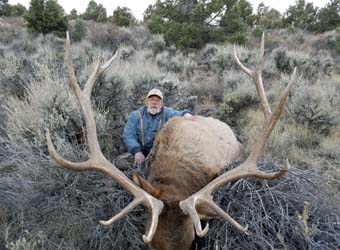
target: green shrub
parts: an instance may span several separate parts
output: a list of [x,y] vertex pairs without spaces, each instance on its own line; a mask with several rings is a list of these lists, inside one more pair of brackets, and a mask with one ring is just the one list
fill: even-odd
[[287,105],[288,114],[290,119],[294,120],[295,122],[315,131],[315,133],[327,135],[332,128],[340,123],[340,112],[339,107],[340,105],[339,90],[331,81],[326,83],[318,83],[311,86],[307,86],[302,84],[294,88],[291,98]]
[[166,44],[162,35],[156,34],[158,35],[152,35],[152,37],[149,42],[148,42],[146,47],[149,49],[152,49],[154,57],[155,56],[162,52],[166,49]]
[[316,134],[314,130],[300,124],[296,124],[298,125],[290,126],[288,132],[290,136],[292,145],[293,145],[299,148],[307,151],[307,149],[316,149],[320,144],[321,140],[323,136],[319,134]]
[[215,48],[210,47],[212,46],[208,46],[207,49],[207,53],[204,53],[203,56],[208,56],[205,58],[203,57],[205,63],[209,68],[210,69],[216,72],[221,73],[225,70],[229,70],[235,66],[235,61],[233,60],[232,47],[230,46],[218,46]]
[[122,60],[126,60],[130,61],[134,58],[133,57],[136,52],[134,48],[130,46],[121,46],[120,49],[120,59]]
[[180,106],[182,106],[183,102],[182,98],[187,95],[187,91],[185,89],[185,84],[180,81],[175,75],[171,74],[165,74],[161,73],[157,74],[150,74],[146,75],[144,71],[144,74],[141,74],[133,78],[129,93],[129,100],[135,110],[145,103],[145,97],[148,91],[153,88],[159,88],[163,92],[164,96],[164,101],[166,106],[170,106],[176,108],[184,108]]
[[340,53],[340,25],[336,30],[336,50],[338,53],[339,55]]
[[216,117],[221,120],[234,127],[240,124],[241,117],[245,110],[254,107],[255,104],[258,104],[258,97],[256,91],[255,86],[251,79],[242,72],[229,71],[224,74],[223,81],[223,101],[218,105]]
[[250,106],[255,104],[258,103],[257,97],[253,93],[248,90],[250,89],[242,88],[234,92],[229,93],[224,95],[223,103],[218,106],[216,115],[218,119],[225,122],[231,126],[236,126],[239,119],[239,116],[243,110]]
[[2,44],[5,45],[10,46],[13,41],[17,39],[19,39],[27,32],[24,28],[24,26],[23,22],[20,18],[6,17],[1,17],[0,22],[0,28],[1,26],[0,32],[1,34],[0,39],[0,43],[4,43]]
[[227,41],[233,44],[237,44],[240,45],[245,44],[248,39],[248,34],[244,32],[237,32],[233,34],[229,34],[227,37]]
[[171,55],[172,54],[166,51],[161,53],[156,56],[156,60],[158,67],[166,71],[175,72],[173,73],[178,73],[182,71],[182,68],[180,64],[179,58]]
[[87,35],[89,41],[94,45],[104,49],[114,50],[121,46],[132,46],[134,49],[139,50],[143,48],[148,48],[151,35],[149,31],[143,26],[139,25],[127,28],[125,27],[119,27],[109,22],[107,23],[98,23],[91,21],[86,22],[88,30]]
[[339,53],[340,55],[340,36],[338,36],[336,40],[336,49],[337,53]]
[[[199,104],[198,110],[201,115],[208,115],[206,114],[212,115],[211,110],[212,108],[214,113],[216,108],[215,104],[223,101],[223,82],[215,75],[208,75],[203,71],[197,71],[190,80],[189,84],[190,93],[198,98],[198,106]],[[205,110],[207,108],[210,110]]]
[[218,46],[215,44],[208,44],[202,49],[201,54],[202,60],[207,60],[214,56],[218,51]]
[[82,14],[82,18],[85,20],[92,20],[96,22],[106,22],[107,20],[107,12],[103,5],[102,4],[98,4],[93,0],[92,0],[88,2],[88,5],[84,13]]
[[323,158],[328,160],[335,164],[340,164],[340,142],[338,138],[332,138],[333,136],[331,137],[327,137],[322,139],[320,143],[320,149],[318,150],[318,154]]
[[88,33],[88,38],[90,42],[94,45],[99,47],[108,49],[113,50],[117,49],[120,45],[118,36],[119,32],[119,28],[113,24],[109,23],[102,24],[91,21],[87,21]]
[[73,25],[71,25],[70,30],[70,37],[71,41],[79,42],[80,41],[85,38],[87,31],[85,22],[81,19],[79,18],[75,20]]
[[253,31],[252,33],[254,37],[261,37],[263,33],[264,32],[262,28],[258,27],[256,27]]
[[[42,42],[42,36],[34,37],[30,34],[26,32],[22,34],[22,36],[18,39],[14,39],[11,43],[11,49],[17,53],[24,53],[28,55],[26,56],[32,56],[32,55],[37,53],[38,51],[39,46],[38,45],[41,40]],[[30,58],[26,58],[26,60],[30,60]]]
[[20,77],[20,73],[23,69],[24,65],[24,61],[13,53],[13,51],[6,51],[1,52],[4,54],[0,58],[0,86],[1,92],[5,95],[12,95],[23,96],[25,91],[25,84],[21,81]]
[[298,31],[297,28],[293,27],[294,26],[289,26],[287,29],[288,33],[290,34],[294,34]]
[[126,7],[116,7],[118,8],[114,10],[112,20],[116,25],[121,26],[129,26],[137,23],[137,22],[130,9]]
[[146,26],[142,25],[137,25],[127,28],[123,28],[121,29],[132,34],[132,40],[131,38],[130,43],[127,44],[123,41],[122,41],[124,44],[133,46],[136,49],[140,50],[144,48],[149,49],[148,44],[149,46],[149,43],[152,38],[152,36],[149,30]]
[[[26,32],[23,32],[19,38],[13,40],[10,45],[5,47],[7,49],[0,50],[1,55],[0,58],[0,88],[3,93],[16,96],[21,97],[25,94],[28,85],[40,65],[46,63],[51,67],[53,67],[61,54],[56,51],[60,48],[59,39],[55,39],[55,37],[47,35],[43,36],[33,37]],[[51,56],[49,60],[45,60],[46,56]]]
[[183,75],[188,76],[193,73],[194,69],[196,66],[195,59],[189,56],[185,56],[183,53],[179,52],[175,54],[174,54],[170,51],[165,51],[161,53],[159,53],[156,57],[156,61],[158,66],[161,70],[175,73],[179,74],[183,73]]
[[326,54],[320,53],[316,55],[312,55],[312,54],[300,51],[301,52],[295,51],[288,51],[282,48],[278,48],[273,51],[276,66],[279,71],[287,74],[291,74],[294,68],[294,67],[298,67],[300,72],[305,78],[310,79],[318,79],[319,74],[326,75],[330,75],[334,67],[334,63],[332,57]]
[[27,146],[31,145],[40,146],[45,145],[45,128],[49,128],[53,132],[64,135],[66,134],[71,137],[75,137],[81,130],[83,126],[79,114],[79,107],[74,97],[70,96],[70,90],[61,78],[54,74],[46,67],[40,69],[40,80],[36,81],[32,81],[28,87],[28,94],[23,101],[14,97],[10,99],[8,105],[9,112],[8,123],[8,134],[14,139],[21,142]]

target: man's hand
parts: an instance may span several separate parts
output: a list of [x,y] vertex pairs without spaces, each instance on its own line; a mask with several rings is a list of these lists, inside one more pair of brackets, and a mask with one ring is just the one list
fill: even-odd
[[192,114],[188,113],[186,113],[183,117],[188,120],[194,120],[195,118]]
[[145,161],[145,157],[143,153],[139,152],[137,152],[134,156],[135,165],[140,166],[141,166],[144,161]]

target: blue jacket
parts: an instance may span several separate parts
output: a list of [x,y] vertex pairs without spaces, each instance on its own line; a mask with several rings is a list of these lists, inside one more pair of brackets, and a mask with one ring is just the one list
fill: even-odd
[[[142,152],[145,156],[148,154],[152,147],[156,134],[159,130],[170,118],[177,116],[182,116],[187,113],[192,113],[188,110],[178,111],[168,107],[163,107],[161,112],[155,115],[149,114],[145,106],[139,109],[143,120],[144,142],[144,147],[142,144],[142,138],[140,118],[138,112],[139,111],[133,111],[129,116],[128,121],[124,129],[124,143],[126,144],[128,151],[134,155],[138,152]],[[159,121],[162,116],[162,122]]]

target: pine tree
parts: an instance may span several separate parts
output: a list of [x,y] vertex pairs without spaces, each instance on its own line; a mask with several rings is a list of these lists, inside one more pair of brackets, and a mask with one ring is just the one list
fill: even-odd
[[27,28],[32,31],[40,33],[44,33],[44,24],[45,20],[44,15],[44,8],[45,0],[31,0],[28,12],[26,14],[24,17],[27,23]]
[[313,3],[309,3],[304,0],[297,0],[295,5],[289,7],[285,14],[285,17],[284,22],[286,27],[293,26],[291,27],[307,30],[313,30],[315,26],[315,24],[317,20],[317,14],[318,8],[313,6]]
[[63,8],[58,4],[57,0],[47,0],[45,4],[44,15],[45,24],[44,25],[44,33],[47,33],[54,32],[61,37],[64,36],[67,29],[67,19],[64,12]]
[[321,32],[322,32],[335,29],[335,28],[340,27],[340,0],[331,0],[325,7],[320,10],[317,16],[318,17],[318,21],[316,25],[316,31]]
[[117,8],[113,13],[113,21],[116,25],[121,26],[129,26],[136,23],[136,20],[132,13],[130,9],[126,7],[120,8],[122,7],[117,7]]
[[144,14],[144,21],[147,25],[152,33],[159,33],[163,34],[165,40],[168,45],[173,44],[182,49],[193,48],[202,48],[207,42],[221,42],[226,39],[235,42],[241,43],[245,41],[246,37],[246,30],[248,25],[252,25],[253,21],[252,10],[251,4],[246,0],[212,0],[208,1],[186,0],[157,0],[155,4],[148,7]]
[[15,5],[11,5],[10,8],[10,16],[14,16],[18,17],[20,16],[24,16],[27,11],[27,9],[21,4],[19,3]]
[[281,27],[282,17],[281,13],[277,10],[268,6],[265,6],[264,3],[260,3],[257,9],[257,12],[255,17],[255,21],[256,25],[266,29],[272,29],[279,28]]
[[78,18],[78,14],[76,9],[72,9],[70,13],[69,18],[71,20],[76,20]]
[[10,5],[8,4],[8,0],[0,0],[0,16],[5,16],[9,15],[9,9]]
[[60,5],[58,4],[57,0],[31,0],[29,9],[24,17],[27,23],[27,27],[28,27],[30,31],[40,33],[47,34],[45,33],[55,32],[57,35],[64,36],[67,29],[67,19],[65,15],[64,11]]
[[246,33],[249,22],[249,18],[252,14],[252,8],[249,2],[245,1],[246,0],[241,0],[228,7],[225,12],[221,19],[220,24],[223,30],[226,40],[233,43],[243,44],[246,40]]
[[84,14],[83,15],[83,19],[86,20],[93,20],[99,22],[103,22],[107,21],[107,14],[106,10],[103,6],[102,4],[98,4],[93,0],[91,0],[88,4],[88,5]]
[[76,42],[78,42],[82,40],[86,35],[87,30],[85,24],[85,22],[81,19],[79,18],[75,20],[75,23],[72,31],[70,35],[71,35],[71,39]]

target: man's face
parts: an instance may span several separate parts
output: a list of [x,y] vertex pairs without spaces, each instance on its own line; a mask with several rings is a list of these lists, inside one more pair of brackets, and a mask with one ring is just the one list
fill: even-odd
[[153,115],[158,114],[161,110],[163,106],[163,101],[157,96],[150,96],[147,100],[146,104],[148,112]]

